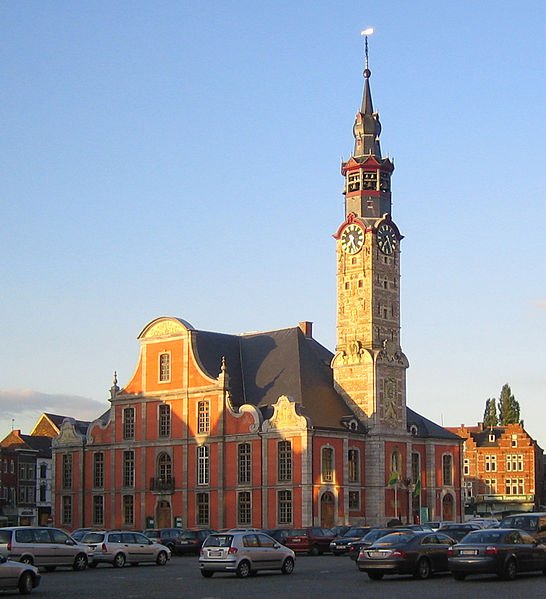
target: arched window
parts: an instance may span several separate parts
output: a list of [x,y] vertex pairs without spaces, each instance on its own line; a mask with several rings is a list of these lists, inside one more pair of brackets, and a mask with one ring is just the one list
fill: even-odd
[[400,476],[402,472],[402,457],[400,452],[398,449],[394,449],[391,455],[391,473],[395,473]]
[[360,479],[360,468],[359,449],[348,449],[348,482],[358,482]]
[[158,458],[157,466],[157,470],[159,479],[165,481],[165,482],[170,480],[172,476],[172,461],[170,456],[166,453],[161,453]]
[[451,454],[444,454],[442,457],[442,462],[443,484],[445,486],[449,486],[453,485],[453,459]]

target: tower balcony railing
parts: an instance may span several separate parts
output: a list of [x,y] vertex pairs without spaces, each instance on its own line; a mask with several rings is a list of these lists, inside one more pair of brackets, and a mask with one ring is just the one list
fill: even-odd
[[173,492],[175,487],[175,481],[174,477],[154,477],[150,479],[150,490],[154,492]]

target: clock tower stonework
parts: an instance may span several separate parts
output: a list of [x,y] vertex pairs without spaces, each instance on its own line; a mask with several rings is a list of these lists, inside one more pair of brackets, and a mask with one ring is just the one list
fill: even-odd
[[366,63],[364,92],[361,110],[357,113],[353,130],[355,141],[353,155],[340,166],[344,177],[345,217],[334,236],[337,248],[337,345],[332,365],[336,389],[358,417],[367,431],[366,460],[366,513],[380,518],[384,513],[386,474],[389,470],[386,444],[390,441],[406,441],[408,437],[406,418],[406,369],[410,365],[400,346],[400,243],[403,237],[391,216],[391,176],[395,167],[390,159],[382,157],[379,139],[381,127],[378,114],[373,110],[370,86],[371,73]]

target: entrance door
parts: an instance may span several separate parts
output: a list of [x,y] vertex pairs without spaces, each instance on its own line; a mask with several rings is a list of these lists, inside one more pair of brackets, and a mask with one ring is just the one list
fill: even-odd
[[321,527],[328,528],[333,527],[335,523],[334,518],[335,500],[334,495],[330,492],[326,492],[321,496],[320,503]]
[[167,501],[159,501],[156,512],[156,528],[167,528],[171,527],[172,523],[171,504]]
[[453,496],[450,494],[448,494],[443,497],[442,502],[442,520],[453,521],[455,520],[454,515],[454,507]]

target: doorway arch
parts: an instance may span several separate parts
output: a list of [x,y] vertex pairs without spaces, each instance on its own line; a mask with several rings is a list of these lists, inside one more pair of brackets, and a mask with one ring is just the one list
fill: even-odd
[[454,517],[454,501],[453,496],[448,492],[442,499],[442,520],[453,521],[457,518]]
[[169,501],[162,500],[158,502],[156,509],[156,528],[170,528],[172,525],[172,516],[171,505]]

